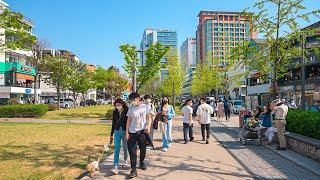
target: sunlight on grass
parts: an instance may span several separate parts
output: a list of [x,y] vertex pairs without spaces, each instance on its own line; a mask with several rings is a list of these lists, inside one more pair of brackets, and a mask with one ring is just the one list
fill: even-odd
[[[55,120],[97,120],[106,119],[111,120],[112,118],[112,111],[114,110],[113,106],[109,105],[102,105],[98,106],[91,106],[74,108],[66,109],[62,109],[54,111],[50,111],[46,113],[43,117],[40,117],[40,119]],[[106,116],[107,113],[107,118]]]
[[[41,124],[19,123],[0,123],[0,151],[1,155],[0,166],[0,179],[72,179],[78,176],[86,166],[88,154],[97,157],[103,150],[103,144],[107,143],[110,130],[110,125],[91,125],[69,124]],[[78,162],[73,166],[64,170],[64,168],[73,162]]]

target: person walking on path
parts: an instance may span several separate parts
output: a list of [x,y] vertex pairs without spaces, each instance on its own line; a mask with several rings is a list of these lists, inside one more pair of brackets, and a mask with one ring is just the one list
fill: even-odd
[[279,145],[277,148],[277,150],[286,150],[286,142],[284,134],[285,130],[286,121],[286,117],[288,112],[288,106],[287,106],[279,99],[276,100],[272,102],[271,108],[273,111],[275,115],[277,132],[278,137],[279,141]]
[[[208,144],[209,144],[210,131],[211,115],[213,112],[213,107],[206,103],[205,98],[201,98],[200,101],[201,105],[198,107],[197,112],[197,116],[198,120],[201,125],[202,141],[205,141],[207,145]],[[206,134],[205,136],[205,132],[206,130]]]
[[162,137],[162,142],[163,144],[162,151],[166,152],[173,143],[172,136],[172,119],[175,115],[175,113],[174,109],[172,105],[169,105],[169,98],[167,97],[163,97],[161,107],[158,113],[160,113],[161,117],[161,121]]
[[224,104],[221,99],[220,101],[219,99],[219,103],[217,105],[217,117],[218,121],[222,121],[222,120],[224,116]]
[[215,112],[216,113],[217,103],[214,98],[210,103],[210,104],[213,109],[212,117],[214,117]]
[[226,98],[223,103],[224,105],[224,111],[226,119],[227,122],[230,118],[230,114],[231,112],[230,108],[230,104],[228,100]]
[[145,104],[141,104],[140,94],[134,92],[129,95],[129,98],[132,103],[128,111],[127,115],[128,117],[126,127],[126,137],[128,141],[128,147],[130,156],[131,166],[131,171],[128,178],[133,178],[137,176],[136,163],[137,165],[137,144],[139,145],[140,153],[140,168],[143,170],[147,170],[144,160],[146,155],[146,149],[150,128],[151,121],[150,116],[151,111],[150,107]]
[[114,104],[115,109],[113,112],[112,126],[110,140],[110,144],[112,144],[113,140],[113,134],[114,136],[114,146],[115,144],[114,151],[114,156],[113,167],[111,170],[112,173],[116,175],[118,174],[119,160],[119,159],[121,144],[122,143],[124,155],[124,162],[123,166],[126,167],[127,163],[128,155],[127,141],[125,136],[126,130],[127,116],[128,108],[125,102],[121,99],[117,99]]
[[[183,132],[185,144],[187,144],[189,140],[192,141],[194,140],[193,133],[193,114],[192,101],[193,100],[189,99],[187,100],[186,101],[186,105],[182,108],[183,122]],[[187,135],[187,134],[189,133],[189,139]]]
[[[155,117],[156,113],[155,107],[152,102],[151,97],[149,95],[145,95],[144,98],[145,103],[151,110],[150,116],[151,120],[151,126],[149,134],[151,139],[152,142],[153,140],[153,135],[154,131],[153,126],[153,121]],[[154,149],[154,147],[148,146],[147,145],[147,150]]]

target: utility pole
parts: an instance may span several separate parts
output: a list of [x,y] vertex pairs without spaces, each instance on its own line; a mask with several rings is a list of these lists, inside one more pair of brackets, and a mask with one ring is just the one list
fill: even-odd
[[306,44],[305,42],[306,38],[305,34],[302,34],[301,44],[302,52],[302,57],[301,74],[301,104],[302,102],[301,106],[304,111],[305,109],[305,104],[306,106],[305,101],[305,44]]

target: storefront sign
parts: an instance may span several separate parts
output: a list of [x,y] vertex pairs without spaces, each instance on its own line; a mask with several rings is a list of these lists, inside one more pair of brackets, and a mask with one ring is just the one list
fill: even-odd
[[[306,84],[305,86],[305,90],[314,90],[315,88],[315,84]],[[298,91],[301,91],[301,85],[297,85],[296,87]]]
[[33,89],[28,88],[26,89],[25,90],[25,94],[30,94],[32,90]]
[[0,98],[10,98],[10,93],[0,93]]
[[33,71],[32,70],[32,68],[25,66],[21,68],[23,69],[22,70],[29,72]]
[[5,78],[4,74],[0,74],[0,86],[2,85],[6,85],[5,84],[4,78]]

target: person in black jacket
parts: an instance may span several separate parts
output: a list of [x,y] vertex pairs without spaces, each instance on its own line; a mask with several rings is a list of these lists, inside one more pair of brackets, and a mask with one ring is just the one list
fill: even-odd
[[110,170],[116,175],[118,174],[119,160],[120,149],[121,145],[121,140],[122,142],[123,149],[124,153],[124,166],[126,166],[128,157],[128,153],[127,142],[125,135],[126,135],[126,130],[127,116],[128,108],[125,102],[121,99],[117,99],[114,103],[115,109],[113,113],[112,127],[111,132],[110,140],[110,144],[112,144],[113,140],[113,134],[114,136],[114,146],[115,144],[114,153],[114,158],[113,165],[114,167]]

